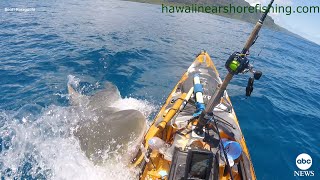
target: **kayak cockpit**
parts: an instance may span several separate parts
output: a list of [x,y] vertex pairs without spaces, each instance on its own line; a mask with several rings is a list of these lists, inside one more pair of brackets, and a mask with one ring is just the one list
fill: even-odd
[[[140,179],[231,179],[255,179],[254,171],[246,145],[234,111],[226,91],[221,99],[220,104],[215,107],[211,119],[204,129],[203,134],[196,134],[194,130],[198,122],[199,113],[208,103],[213,93],[221,83],[219,75],[208,53],[202,52],[196,59],[186,72],[170,94],[165,103],[156,117],[145,137],[139,153],[133,161],[133,165],[141,169]],[[224,156],[222,149],[227,149],[227,156]]]

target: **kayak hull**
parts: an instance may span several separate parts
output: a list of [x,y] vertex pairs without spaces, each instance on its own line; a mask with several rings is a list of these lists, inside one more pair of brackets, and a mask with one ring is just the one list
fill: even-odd
[[[219,179],[229,179],[230,177],[226,171],[226,164],[221,152],[217,144],[211,144],[206,143],[191,130],[197,124],[197,120],[193,120],[190,124],[190,119],[196,119],[197,114],[202,106],[206,106],[217,88],[222,82],[218,72],[208,53],[201,52],[181,78],[170,94],[152,123],[144,138],[140,151],[131,164],[136,167],[141,169],[140,179],[167,179],[172,165],[172,160],[166,157],[166,153],[161,153],[157,150],[152,150],[149,146],[149,140],[155,137],[162,139],[168,146],[172,146],[171,148],[187,149],[196,144],[200,144],[202,149],[215,152],[220,160],[216,166],[220,170],[213,176]],[[213,110],[215,117],[220,118],[221,123],[218,122],[219,134],[222,138],[239,143],[242,151],[241,156],[235,160],[236,167],[232,169],[232,174],[234,179],[256,179],[253,166],[251,160],[247,146],[229,97],[226,91],[221,99],[221,103]],[[170,157],[173,152],[167,153]],[[182,137],[181,132],[185,132]],[[199,80],[201,85],[198,84]]]

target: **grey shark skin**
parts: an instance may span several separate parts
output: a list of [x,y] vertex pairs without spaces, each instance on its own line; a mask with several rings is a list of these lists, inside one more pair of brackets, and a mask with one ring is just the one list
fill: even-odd
[[[107,84],[105,89],[89,97],[77,93],[68,83],[68,90],[70,97],[70,101],[73,106],[82,106],[83,100],[87,100],[85,106],[96,118],[94,120],[88,119],[81,120],[74,134],[79,139],[81,150],[84,151],[87,157],[97,164],[101,164],[107,159],[113,158],[113,152],[120,157],[123,162],[130,161],[134,156],[137,153],[139,145],[143,139],[147,127],[145,118],[143,114],[136,110],[120,110],[110,107],[111,103],[121,98],[117,88],[111,84]],[[109,155],[106,159],[105,152]]]

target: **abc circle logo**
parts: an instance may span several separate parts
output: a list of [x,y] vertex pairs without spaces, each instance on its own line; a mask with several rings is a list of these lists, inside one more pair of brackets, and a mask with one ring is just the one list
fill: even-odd
[[296,159],[296,164],[298,168],[302,170],[306,170],[310,168],[312,164],[312,159],[308,154],[304,153],[303,153],[299,155],[298,155]]

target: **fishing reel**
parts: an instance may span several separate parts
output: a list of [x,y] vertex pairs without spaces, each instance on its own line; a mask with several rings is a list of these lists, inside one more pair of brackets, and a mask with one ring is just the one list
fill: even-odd
[[250,77],[246,88],[246,95],[247,97],[250,96],[253,90],[254,79],[255,80],[259,80],[262,75],[262,72],[253,70],[253,66],[249,63],[249,59],[247,58],[247,54],[236,52],[229,57],[225,65],[225,66],[229,72],[230,73],[233,75],[236,75],[240,73],[245,74],[243,73],[251,72],[253,75],[253,77]]
[[238,52],[235,52],[229,57],[225,65],[225,66],[229,72],[230,73],[234,75],[237,75],[239,73],[244,73],[245,70],[249,68],[249,61],[246,54],[242,54]]

